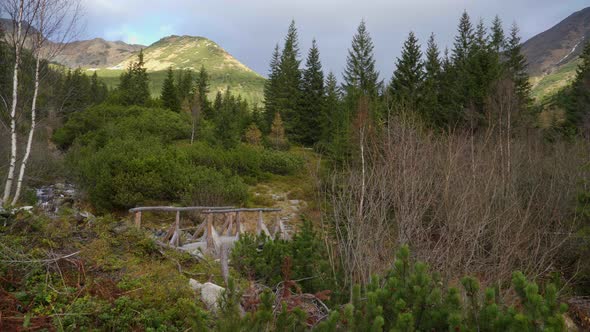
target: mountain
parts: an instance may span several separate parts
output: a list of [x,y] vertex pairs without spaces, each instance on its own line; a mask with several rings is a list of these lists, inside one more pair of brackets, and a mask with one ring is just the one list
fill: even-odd
[[533,94],[539,99],[554,93],[567,84],[573,79],[580,54],[586,41],[590,39],[590,6],[574,13],[553,27],[531,38],[523,44],[523,53],[527,58],[529,66],[528,68],[533,86]]
[[110,67],[117,64],[135,54],[147,46],[140,45],[128,44],[121,41],[107,41],[101,38],[96,38],[91,40],[77,41],[67,44],[59,55],[54,58],[54,61],[71,68],[101,68]]
[[[154,96],[158,96],[165,77],[167,69],[171,67],[176,70],[183,69],[189,69],[196,72],[204,65],[210,76],[210,97],[214,97],[216,91],[224,91],[228,86],[234,94],[238,94],[251,103],[259,104],[263,99],[263,88],[265,79],[260,75],[240,62],[216,43],[204,37],[192,36],[173,36],[163,38],[143,50],[145,66],[150,76],[150,89]],[[124,59],[117,63],[107,64],[98,68],[89,65],[81,66],[91,71],[96,71],[99,77],[103,78],[109,87],[115,87],[118,83],[119,76],[132,62],[137,60],[138,51],[134,51]],[[66,60],[71,63],[76,57],[75,53]]]

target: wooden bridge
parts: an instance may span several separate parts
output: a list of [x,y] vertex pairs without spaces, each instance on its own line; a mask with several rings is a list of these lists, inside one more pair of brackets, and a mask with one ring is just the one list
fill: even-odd
[[[134,214],[135,226],[141,229],[142,213],[147,211],[156,212],[174,212],[176,216],[174,222],[168,229],[164,236],[159,239],[162,243],[196,254],[202,252],[218,256],[226,249],[232,248],[235,241],[239,239],[240,235],[245,234],[248,228],[244,221],[244,216],[248,214],[257,213],[257,220],[254,233],[258,235],[264,233],[271,239],[279,238],[288,240],[290,237],[279,215],[281,209],[271,208],[235,208],[226,206],[222,207],[203,207],[199,206],[191,207],[152,206],[150,207],[138,207],[128,210]],[[198,226],[186,227],[182,226],[181,212],[193,212],[198,214],[202,221]],[[267,221],[275,221],[271,232],[267,225]],[[274,220],[264,219],[267,214],[274,214]]]

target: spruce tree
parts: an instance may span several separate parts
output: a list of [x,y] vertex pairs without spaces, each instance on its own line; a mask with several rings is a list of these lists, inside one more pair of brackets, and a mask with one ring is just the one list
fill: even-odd
[[489,40],[490,38],[490,48],[495,52],[499,54],[503,52],[506,44],[504,31],[502,25],[502,21],[497,14],[492,22],[490,35]]
[[177,86],[175,85],[174,78],[174,74],[171,66],[167,72],[167,76],[163,83],[160,99],[163,107],[177,113],[180,112],[180,102],[178,96]]
[[229,87],[227,87],[222,99],[220,111],[215,113],[215,128],[214,132],[219,144],[226,148],[231,148],[236,146],[239,142],[240,138],[239,126],[239,121],[236,121],[239,106],[236,100],[232,95]]
[[266,123],[268,124],[263,128],[270,130],[270,125],[274,118],[274,116],[277,111],[277,102],[279,87],[279,78],[280,68],[279,70],[280,62],[280,57],[281,55],[278,43],[275,47],[271,60],[270,65],[269,76],[265,83],[264,90],[264,98],[265,108],[264,108]]
[[177,77],[177,84],[178,98],[181,104],[187,101],[190,97],[193,91],[194,85],[194,79],[192,70],[189,69],[185,70],[179,70]]
[[410,32],[408,37],[403,46],[401,58],[397,59],[396,69],[394,72],[388,89],[394,103],[399,107],[405,108],[409,111],[414,112],[418,111],[422,91],[421,91],[424,79],[424,64],[422,60],[422,54],[418,40],[413,32]]
[[302,89],[303,91],[299,130],[299,140],[303,145],[311,146],[319,141],[321,134],[321,129],[320,125],[322,109],[324,100],[324,77],[320,60],[319,51],[315,39],[312,41],[312,46],[309,51],[303,76]]
[[576,76],[571,86],[571,88],[566,90],[567,96],[566,105],[568,120],[572,126],[581,126],[590,115],[590,42],[587,42],[580,57],[581,62],[577,69]]
[[210,103],[208,99],[208,93],[210,92],[209,83],[209,75],[207,71],[203,65],[202,65],[199,71],[198,76],[196,80],[196,91],[198,94],[199,101],[202,112],[205,114],[206,118],[210,119],[212,116],[212,112]]
[[521,39],[519,35],[519,29],[516,23],[514,23],[511,28],[510,34],[508,39],[506,48],[507,58],[507,64],[506,62],[507,69],[514,83],[517,96],[518,96],[520,105],[524,108],[529,106],[532,101],[530,96],[531,94],[531,85],[529,81],[529,77],[527,71],[527,64],[525,56],[522,53],[522,48]]
[[465,65],[469,57],[472,50],[474,40],[474,36],[473,27],[468,13],[464,11],[460,19],[458,27],[458,34],[455,39],[452,57],[455,66],[461,66]]
[[279,67],[278,84],[277,110],[281,112],[282,118],[285,124],[285,129],[288,137],[296,137],[298,133],[299,117],[301,101],[301,76],[299,55],[298,36],[294,20],[289,27],[280,61]]
[[442,67],[440,56],[440,52],[436,43],[434,33],[429,38],[426,51],[426,60],[424,65],[425,73],[423,96],[423,100],[421,109],[424,119],[429,123],[439,125],[441,124],[443,118],[439,95],[441,91]]
[[221,91],[216,92],[216,96],[213,105],[213,119],[217,113],[218,114],[221,110],[223,105],[223,99]]
[[375,62],[373,54],[374,45],[371,38],[367,30],[366,25],[363,19],[358,27],[355,35],[353,38],[351,47],[348,51],[348,53],[344,75],[344,82],[343,87],[347,95],[359,93],[372,98],[376,98],[380,86],[378,77],[378,73],[375,68]]
[[108,92],[106,85],[101,81],[99,79],[96,70],[91,77],[90,90],[90,98],[92,104],[98,104],[102,102],[106,99]]
[[149,79],[146,68],[144,66],[144,60],[142,49],[138,55],[138,61],[131,63],[126,72],[121,75],[118,90],[119,90],[120,100],[123,105],[135,105],[144,106],[150,101],[149,83]]
[[331,71],[326,78],[324,103],[322,109],[322,113],[320,118],[321,140],[325,145],[332,141],[338,118],[343,116],[340,107],[341,100],[340,99],[341,95],[336,76]]

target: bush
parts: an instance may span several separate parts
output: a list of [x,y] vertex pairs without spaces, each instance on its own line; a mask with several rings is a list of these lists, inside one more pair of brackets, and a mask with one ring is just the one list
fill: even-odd
[[72,150],[68,156],[68,163],[82,186],[87,192],[90,200],[98,209],[107,210],[114,208],[129,208],[143,203],[157,201],[183,201],[195,204],[239,204],[247,200],[247,186],[237,177],[204,167],[197,167],[189,163],[185,155],[174,148],[163,144],[157,139],[152,138],[136,139],[128,138],[126,139],[112,139],[102,148],[96,150],[91,147],[78,147]]
[[212,167],[218,169],[229,169],[243,176],[248,176],[259,178],[263,177],[265,173],[269,173],[281,175],[288,175],[293,174],[304,165],[301,158],[288,152],[266,150],[260,147],[241,145],[231,149],[225,149],[218,147],[214,147],[202,142],[183,147],[183,149],[187,154],[190,161],[195,165]]
[[188,138],[190,134],[189,121],[184,114],[180,114],[158,108],[130,107],[108,105],[104,104],[92,107],[82,112],[74,113],[65,125],[61,128],[57,129],[53,136],[53,141],[62,149],[68,149],[77,139],[79,144],[86,145],[94,143],[105,143],[112,138],[135,137],[155,137],[163,141],[168,142],[175,139]]
[[328,320],[321,323],[317,330],[324,331],[382,331],[542,331],[565,331],[565,323],[562,315],[567,309],[565,305],[560,305],[557,296],[556,288],[550,284],[546,288],[544,294],[540,293],[538,286],[533,282],[529,282],[521,272],[514,272],[512,283],[520,302],[518,307],[513,306],[507,307],[502,304],[493,288],[489,288],[482,294],[477,280],[470,277],[462,278],[462,282],[464,297],[459,289],[452,287],[445,291],[438,275],[429,273],[427,265],[419,262],[415,263],[411,262],[408,247],[401,247],[393,268],[387,273],[384,281],[375,275],[364,293],[357,284],[353,289],[351,302],[340,312],[333,312]]

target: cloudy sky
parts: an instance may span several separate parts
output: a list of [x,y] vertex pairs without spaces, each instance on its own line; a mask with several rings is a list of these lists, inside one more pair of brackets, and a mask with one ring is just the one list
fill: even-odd
[[340,74],[344,66],[347,52],[352,37],[360,20],[365,19],[375,45],[376,58],[382,78],[388,78],[394,68],[394,62],[409,31],[413,30],[422,42],[434,31],[441,47],[450,46],[462,11],[466,9],[474,20],[482,19],[488,24],[496,13],[504,20],[506,30],[515,20],[520,27],[524,40],[551,27],[572,13],[590,5],[588,0],[357,0],[134,0],[82,0],[85,10],[85,24],[81,36],[85,39],[97,37],[147,45],[171,34],[204,36],[215,41],[242,62],[263,75],[267,73],[269,59],[275,43],[281,43],[291,19],[295,19],[299,31],[300,45],[304,57],[313,38],[317,39],[325,69]]

